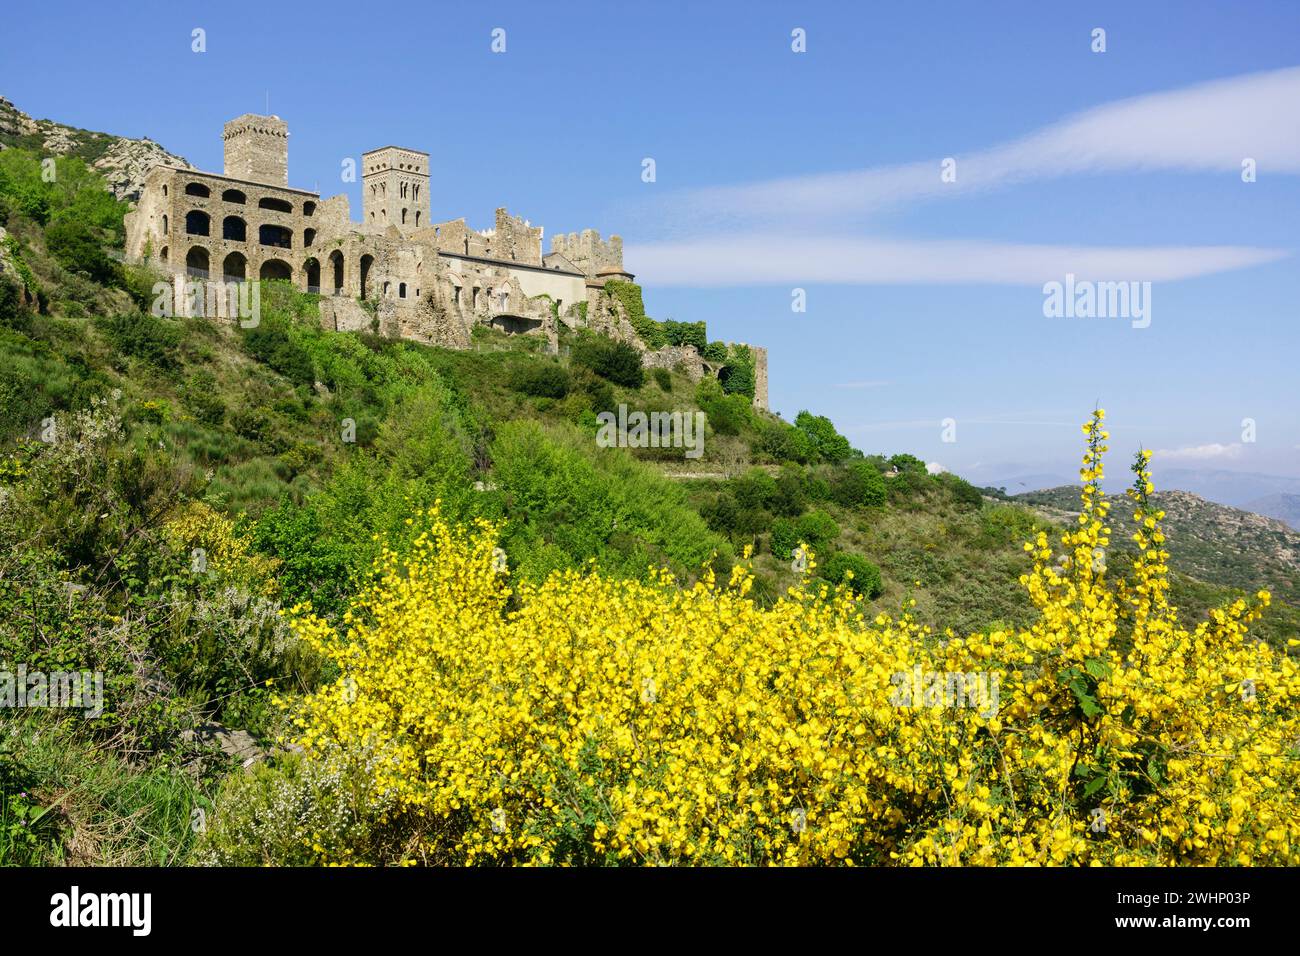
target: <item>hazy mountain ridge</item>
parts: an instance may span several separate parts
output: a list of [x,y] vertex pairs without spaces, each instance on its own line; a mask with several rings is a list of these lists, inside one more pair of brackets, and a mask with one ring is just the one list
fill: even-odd
[[[1176,490],[1155,493],[1151,499],[1164,511],[1169,550],[1174,566],[1198,579],[1252,591],[1267,587],[1278,599],[1300,606],[1300,532],[1282,520],[1210,501],[1189,492]],[[1078,486],[1062,486],[1013,496],[1054,521],[1069,520],[1079,513]],[[1111,506],[1112,547],[1131,548],[1130,544],[1132,505],[1124,495],[1106,495]]]

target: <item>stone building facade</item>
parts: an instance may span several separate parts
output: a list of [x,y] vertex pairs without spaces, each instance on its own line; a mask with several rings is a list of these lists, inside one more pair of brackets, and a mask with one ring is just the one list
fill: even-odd
[[[428,153],[390,145],[362,154],[362,219],[354,223],[347,195],[328,197],[288,186],[288,128],[280,117],[245,114],[224,125],[224,171],[221,175],[163,164],[150,169],[137,205],[126,217],[126,255],[133,260],[150,262],[175,276],[178,308],[184,308],[181,290],[187,280],[284,279],[319,297],[321,324],[336,330],[371,330],[453,348],[470,347],[473,327],[483,324],[507,333],[543,336],[550,351],[557,350],[560,325],[587,327],[635,345],[647,366],[681,365],[695,378],[715,371],[695,357],[647,352],[619,301],[603,288],[610,279],[633,280],[623,266],[622,239],[591,230],[552,237],[551,252],[543,254],[544,230],[499,208],[492,229],[474,230],[462,219],[431,223]],[[756,406],[767,408],[766,351],[756,348]]]

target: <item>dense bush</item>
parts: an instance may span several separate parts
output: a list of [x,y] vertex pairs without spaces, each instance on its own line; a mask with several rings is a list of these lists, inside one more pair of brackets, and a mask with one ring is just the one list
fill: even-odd
[[644,373],[639,352],[632,345],[595,335],[588,335],[580,338],[572,347],[571,358],[574,363],[587,368],[615,384],[638,389],[644,384]]
[[124,355],[135,357],[160,368],[168,368],[172,366],[182,334],[180,327],[173,321],[142,312],[129,312],[115,315],[96,320],[96,324],[111,345]]
[[822,511],[810,511],[795,519],[779,518],[772,524],[771,549],[774,554],[783,559],[790,556],[792,551],[802,542],[817,552],[824,551],[840,534],[840,527],[829,515]]
[[672,378],[670,373],[667,369],[661,368],[655,368],[653,371],[653,376],[659,388],[665,392],[672,392]]
[[779,462],[791,461],[801,463],[808,463],[815,455],[813,445],[804,431],[779,420],[766,420],[760,423],[756,450],[765,455]]
[[837,585],[846,584],[854,594],[871,600],[879,596],[883,591],[880,569],[862,556],[843,552],[836,552],[817,568],[819,576]]
[[879,471],[867,461],[855,460],[848,463],[837,475],[832,485],[832,494],[835,500],[843,505],[855,507],[874,507],[884,503],[887,495],[887,481]]
[[47,248],[63,267],[73,272],[83,273],[96,282],[107,285],[120,281],[120,268],[105,252],[99,238],[90,226],[79,220],[61,219],[48,226],[45,235]]
[[[1082,523],[1061,538],[1064,569],[1045,535],[1027,544],[1035,563],[1023,580],[1037,613],[1022,631],[993,629],[939,642],[909,617],[863,619],[850,590],[823,597],[816,588],[796,589],[763,609],[746,596],[754,584],[742,568],[728,581],[681,590],[665,575],[640,583],[571,570],[507,588],[494,556],[496,525],[464,531],[431,512],[412,553],[380,555],[377,587],[357,599],[345,631],[307,613],[295,616],[294,631],[336,664],[342,676],[297,705],[306,759],[327,775],[364,767],[348,801],[382,820],[383,834],[313,843],[311,862],[475,864],[1232,865],[1300,863],[1300,826],[1290,809],[1300,767],[1286,757],[1300,727],[1293,705],[1300,678],[1290,659],[1246,635],[1269,597],[1235,601],[1189,632],[1163,600],[1168,585],[1157,515],[1141,490],[1134,495],[1140,551],[1131,580],[1113,581],[1094,567],[1093,553],[1110,534],[1098,496],[1100,427],[1091,432]],[[1108,826],[1089,829],[1100,808]],[[1141,459],[1138,487],[1150,487]]]
[[850,457],[852,449],[847,439],[838,433],[828,418],[814,415],[805,410],[798,413],[795,420],[795,425],[805,436],[818,457],[822,460],[833,463],[842,461]]
[[279,316],[264,315],[256,326],[243,330],[243,341],[249,353],[296,384],[311,385],[315,379],[315,368],[310,354],[290,336],[287,321]]
[[559,399],[566,396],[571,386],[569,374],[564,367],[550,361],[529,363],[516,377],[513,384],[517,390],[527,395]]

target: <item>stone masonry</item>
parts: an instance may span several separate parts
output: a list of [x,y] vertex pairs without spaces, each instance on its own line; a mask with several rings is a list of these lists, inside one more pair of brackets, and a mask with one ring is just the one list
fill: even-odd
[[[690,346],[651,354],[635,333],[620,302],[603,288],[610,279],[633,280],[623,266],[621,237],[602,239],[595,229],[552,237],[551,253],[543,254],[544,229],[497,208],[492,229],[474,230],[462,219],[431,223],[428,153],[390,145],[362,154],[362,222],[353,222],[346,194],[327,198],[288,186],[288,127],[280,117],[245,114],[224,125],[224,175],[159,164],[148,171],[136,207],[126,215],[126,256],[133,261],[146,261],[176,276],[178,291],[187,280],[287,279],[305,292],[319,294],[321,324],[342,331],[369,330],[453,348],[469,348],[476,324],[508,333],[543,336],[550,351],[557,350],[560,326],[586,327],[633,344],[647,366],[681,366],[694,378],[715,373]],[[767,408],[767,352],[756,348],[756,407]]]

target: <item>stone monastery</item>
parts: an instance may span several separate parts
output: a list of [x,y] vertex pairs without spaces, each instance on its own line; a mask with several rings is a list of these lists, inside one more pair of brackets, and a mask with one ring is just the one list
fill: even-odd
[[[469,229],[465,219],[431,222],[428,153],[389,145],[362,154],[362,222],[352,221],[347,195],[328,197],[288,186],[288,127],[280,117],[246,114],[224,124],[224,175],[160,165],[149,170],[137,207],[126,216],[126,256],[134,261],[148,260],[174,275],[179,288],[188,279],[283,279],[319,296],[321,325],[336,330],[371,330],[446,347],[469,348],[476,323],[508,333],[544,336],[549,351],[557,351],[560,324],[592,329],[637,346],[647,367],[683,367],[694,378],[721,373],[689,344],[651,351],[641,342],[620,300],[604,290],[610,280],[633,281],[624,268],[620,236],[603,240],[595,230],[552,236],[550,253],[542,252],[543,230],[498,208],[493,229]],[[751,346],[755,365],[755,406],[767,408],[767,358],[765,349]]]

